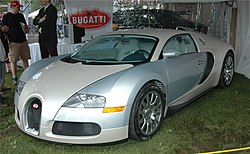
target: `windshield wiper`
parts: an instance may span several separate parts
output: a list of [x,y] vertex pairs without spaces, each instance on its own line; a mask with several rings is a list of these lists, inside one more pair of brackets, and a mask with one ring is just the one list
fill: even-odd
[[61,59],[61,61],[71,63],[77,63],[82,61],[77,60],[72,58],[70,54],[69,56],[65,56],[67,57]]

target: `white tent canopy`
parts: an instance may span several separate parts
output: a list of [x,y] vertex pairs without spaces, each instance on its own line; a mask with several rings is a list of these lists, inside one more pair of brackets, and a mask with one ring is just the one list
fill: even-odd
[[234,1],[232,0],[160,0],[160,2],[173,3],[208,3],[221,2],[230,1]]
[[237,72],[244,75],[250,79],[250,25],[250,1],[246,0],[240,0],[238,1],[237,2],[238,11],[237,18],[237,27],[236,46],[236,72]]

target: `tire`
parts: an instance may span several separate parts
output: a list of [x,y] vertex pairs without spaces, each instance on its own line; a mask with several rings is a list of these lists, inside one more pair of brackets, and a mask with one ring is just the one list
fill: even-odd
[[218,88],[226,88],[230,86],[233,80],[234,70],[234,57],[233,53],[229,52],[228,52],[225,57],[224,61],[223,62],[221,73],[218,86],[220,87]]
[[162,92],[158,86],[155,83],[152,82],[145,84],[141,89],[137,95],[133,104],[130,116],[129,125],[129,137],[140,141],[149,139],[151,137],[157,133],[160,128],[161,125],[164,118],[165,101],[164,96]]

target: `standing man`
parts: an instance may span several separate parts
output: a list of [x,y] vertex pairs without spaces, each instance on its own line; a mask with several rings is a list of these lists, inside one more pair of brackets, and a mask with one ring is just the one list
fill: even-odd
[[[6,69],[8,73],[10,70],[10,63],[8,59],[9,48],[8,39],[7,35],[6,34],[1,31],[3,30],[0,30],[0,34],[2,43],[4,47],[6,54],[6,60],[7,58],[6,63]],[[2,20],[0,20],[0,28],[2,24]],[[3,13],[4,16],[6,13]]]
[[57,17],[57,11],[56,7],[51,4],[51,0],[40,0],[43,7],[44,8],[41,8],[38,14],[33,21],[33,22],[34,25],[38,25],[39,31],[39,42],[41,54],[42,59],[46,58],[50,56],[58,56],[57,49],[57,33],[56,29]]
[[28,67],[28,59],[30,59],[30,52],[27,39],[25,33],[28,33],[28,27],[24,17],[20,12],[20,7],[24,7],[16,0],[13,0],[10,4],[10,6],[11,10],[5,15],[3,17],[1,30],[7,34],[9,43],[9,52],[8,57],[10,62],[12,74],[13,78],[12,79],[13,83],[16,85],[18,80],[17,75],[17,62],[19,58],[23,61],[23,65],[25,69]]
[[[5,53],[6,55],[4,47],[0,38],[0,87],[4,86],[3,85],[5,74]],[[5,101],[7,100],[6,97],[2,97],[2,94],[4,93],[0,93],[0,107],[8,106],[8,103]]]

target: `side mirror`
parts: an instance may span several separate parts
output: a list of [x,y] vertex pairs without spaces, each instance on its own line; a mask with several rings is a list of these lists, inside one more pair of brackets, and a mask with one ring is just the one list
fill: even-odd
[[83,45],[77,45],[74,49],[75,52],[79,50],[82,46]]

